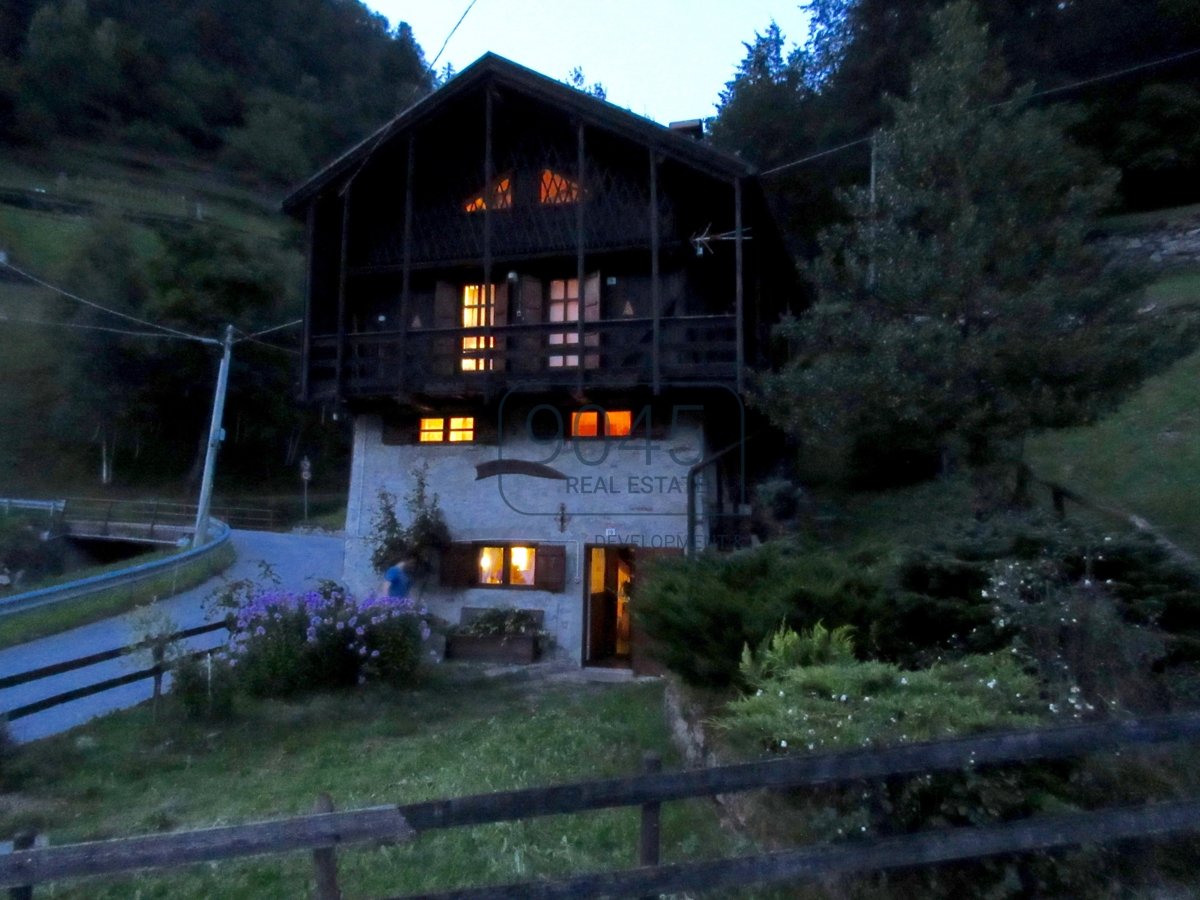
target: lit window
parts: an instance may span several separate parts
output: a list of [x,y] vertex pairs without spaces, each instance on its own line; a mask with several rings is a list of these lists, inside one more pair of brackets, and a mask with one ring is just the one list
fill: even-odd
[[442,442],[444,439],[444,430],[445,420],[441,418],[421,418],[419,426],[419,442]]
[[633,421],[632,412],[628,410],[603,411],[603,433],[600,429],[600,412],[595,409],[571,413],[571,437],[589,438],[605,436],[610,437],[625,437],[631,434]]
[[489,208],[493,210],[511,209],[513,200],[512,179],[510,175],[502,175],[493,182],[490,190],[482,192],[468,200],[464,205],[465,211],[469,213],[479,212]]
[[[550,281],[548,322],[569,324],[578,323],[580,315],[579,279],[560,279]],[[547,340],[553,352],[547,358],[549,368],[579,367],[581,358],[577,352],[564,354],[554,352],[554,348],[565,347],[579,347],[579,334],[577,329],[550,333]],[[599,335],[594,332],[584,332],[584,346],[593,347],[599,345]],[[598,354],[589,353],[584,356],[585,368],[596,368],[599,364]]]
[[419,424],[419,441],[423,443],[428,442],[470,442],[474,440],[474,417],[452,417],[450,418],[421,418]]
[[486,585],[534,586],[536,567],[536,548],[523,545],[508,545],[504,546],[484,546],[479,548],[478,565],[478,584]]
[[[495,285],[470,284],[464,286],[462,297],[462,327],[467,328],[483,328],[493,326],[495,317]],[[487,336],[467,336],[462,338],[461,367],[462,371],[487,371],[493,369],[493,359],[486,351],[494,349],[496,345],[495,337]]]
[[539,189],[539,200],[542,205],[558,205],[574,203],[578,201],[580,196],[580,188],[577,182],[549,169],[543,169],[541,175]]

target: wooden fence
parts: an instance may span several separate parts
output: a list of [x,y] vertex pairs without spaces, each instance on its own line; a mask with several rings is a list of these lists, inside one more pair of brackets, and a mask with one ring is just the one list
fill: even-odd
[[[77,688],[2,712],[0,718],[12,721],[76,700],[142,680],[153,678],[155,682],[155,696],[159,694],[165,669],[163,658],[166,645],[176,641],[226,629],[226,622],[215,622],[179,631],[155,641],[147,641],[99,652],[71,660],[45,666],[0,678],[0,690],[13,687],[84,668],[144,650],[150,650],[154,664],[147,668]],[[198,651],[198,656],[209,651]]]
[[340,897],[332,847],[355,842],[408,840],[425,831],[617,807],[641,806],[640,868],[561,879],[474,888],[419,895],[424,898],[573,898],[646,895],[759,883],[806,880],[856,873],[1200,830],[1200,800],[1032,819],[988,827],[943,829],[911,835],[719,860],[659,865],[659,812],[662,802],[768,788],[789,788],[1056,759],[1200,737],[1200,713],[995,734],[885,749],[800,756],[699,770],[661,773],[656,757],[648,757],[643,775],[335,813],[325,796],[317,813],[277,821],[57,847],[18,849],[0,859],[0,886],[28,892],[34,885],[63,879],[307,849],[312,849],[319,900]]

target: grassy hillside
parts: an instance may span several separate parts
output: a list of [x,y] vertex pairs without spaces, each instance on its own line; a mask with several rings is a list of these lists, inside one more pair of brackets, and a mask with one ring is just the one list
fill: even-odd
[[[1163,373],[1151,379],[1117,410],[1095,425],[1047,433],[1032,439],[1027,447],[1028,461],[1041,476],[1059,481],[1083,494],[1142,516],[1192,552],[1200,552],[1200,396],[1200,351],[1181,360]],[[1175,271],[1160,278],[1148,291],[1148,298],[1165,303],[1200,303],[1200,271]]]

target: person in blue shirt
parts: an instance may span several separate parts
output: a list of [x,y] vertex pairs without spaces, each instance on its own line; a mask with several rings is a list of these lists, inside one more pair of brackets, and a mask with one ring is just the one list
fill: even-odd
[[408,596],[411,585],[411,580],[409,576],[410,563],[406,559],[388,568],[384,574],[384,578],[387,585],[387,596],[397,598],[403,598]]

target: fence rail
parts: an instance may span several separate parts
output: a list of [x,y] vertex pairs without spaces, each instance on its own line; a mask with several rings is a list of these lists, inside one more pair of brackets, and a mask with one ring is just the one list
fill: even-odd
[[[0,718],[12,721],[79,699],[149,678],[160,680],[165,673],[162,658],[161,643],[158,650],[150,640],[97,653],[0,678],[0,690],[18,686],[91,666],[150,648],[156,662],[153,666],[64,692],[0,713]],[[225,622],[215,622],[178,631],[163,639],[164,644],[222,630],[228,627]],[[209,651],[198,651],[197,656]]]
[[[575,897],[643,894],[862,871],[1200,829],[1200,802],[1192,801],[1128,810],[1108,810],[1065,817],[1047,817],[993,827],[930,832],[841,846],[809,848],[757,857],[662,866],[657,863],[657,806],[664,801],[776,787],[795,787],[1061,758],[1124,747],[1193,739],[1200,735],[1200,713],[1005,733],[871,751],[832,753],[692,771],[642,775],[339,813],[340,830],[322,830],[325,813],[253,825],[123,839],[88,844],[18,850],[0,859],[0,887],[35,884],[62,878],[112,873],[311,847],[376,839],[372,823],[387,822],[397,834],[488,823],[621,806],[642,806],[644,824],[656,837],[641,842],[642,869],[589,875],[561,881],[469,889],[422,896],[443,898],[494,897]],[[287,846],[247,836],[284,833],[295,835]]]

